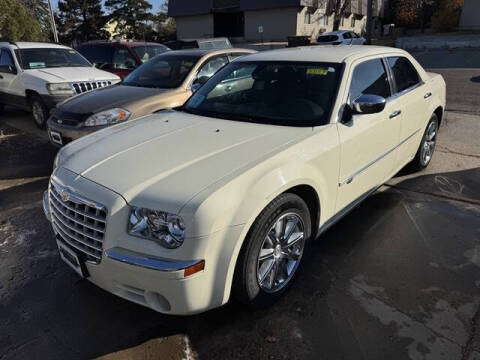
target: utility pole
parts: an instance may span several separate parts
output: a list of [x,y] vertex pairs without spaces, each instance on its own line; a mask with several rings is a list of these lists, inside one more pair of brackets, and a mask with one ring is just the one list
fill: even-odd
[[[371,45],[372,31],[373,10],[373,2],[372,0],[368,0],[367,3],[367,12],[366,31],[366,40],[368,45]],[[374,0],[376,1],[378,0]]]
[[58,34],[56,29],[56,25],[54,15],[53,9],[51,4],[51,0],[48,0],[50,16],[51,20],[52,29],[54,38],[54,42],[57,43],[59,42],[58,38]]

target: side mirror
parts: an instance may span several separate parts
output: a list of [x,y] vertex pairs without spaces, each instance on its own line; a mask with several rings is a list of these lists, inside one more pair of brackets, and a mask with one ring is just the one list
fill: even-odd
[[209,77],[207,76],[202,76],[202,77],[195,79],[193,83],[192,84],[191,88],[192,92],[195,92],[199,90],[209,79]]
[[15,66],[9,65],[0,65],[0,72],[6,73],[17,74],[17,70]]
[[374,95],[365,94],[360,96],[360,97],[353,101],[352,106],[354,114],[371,114],[378,113],[382,112],[385,108],[386,104],[386,99],[380,96]]

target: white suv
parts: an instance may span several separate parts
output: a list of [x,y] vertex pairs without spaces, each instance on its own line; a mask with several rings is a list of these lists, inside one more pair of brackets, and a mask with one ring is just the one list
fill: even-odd
[[0,112],[5,104],[27,109],[32,111],[34,121],[39,128],[44,128],[48,117],[49,110],[58,103],[74,95],[93,90],[97,88],[111,85],[120,81],[119,76],[97,69],[87,60],[76,51],[71,48],[56,44],[32,42],[0,42]]

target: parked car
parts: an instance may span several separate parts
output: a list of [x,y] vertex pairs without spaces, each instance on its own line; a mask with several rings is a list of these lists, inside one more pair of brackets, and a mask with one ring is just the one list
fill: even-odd
[[170,51],[156,57],[138,68],[121,83],[112,87],[70,99],[59,106],[53,111],[48,123],[49,136],[53,145],[61,146],[82,136],[119,122],[134,119],[163,109],[176,107],[182,105],[191,95],[193,90],[201,85],[218,70],[238,56],[254,53],[254,51],[246,49],[232,49],[216,51],[193,49],[192,50]]
[[51,221],[62,258],[78,273],[100,287],[126,299],[163,313],[186,314],[201,312],[225,304],[233,293],[240,301],[256,306],[268,304],[279,298],[292,283],[304,261],[310,243],[407,164],[417,171],[427,167],[432,158],[445,107],[446,87],[441,75],[426,72],[408,52],[394,48],[354,46],[342,47],[327,46],[276,50],[249,55],[226,66],[197,91],[179,111],[166,111],[112,127],[78,140],[59,151],[44,202],[45,213]]
[[228,38],[205,38],[203,39],[186,39],[172,40],[164,44],[173,50],[190,49],[194,48],[205,49],[228,49],[233,48]]
[[72,48],[55,44],[32,42],[0,42],[0,109],[4,105],[9,105],[31,110],[35,124],[40,128],[44,128],[48,118],[49,110],[57,104],[74,95],[114,84],[120,81],[119,77],[104,71],[94,68],[91,63]]
[[137,67],[158,55],[170,50],[169,48],[161,44],[149,42],[118,40],[120,41],[93,41],[79,45],[76,50],[84,56],[98,68],[115,74],[119,76],[123,79]]
[[367,44],[366,39],[352,31],[346,30],[337,31],[324,33],[322,33],[317,39],[317,43],[320,45],[363,45]]

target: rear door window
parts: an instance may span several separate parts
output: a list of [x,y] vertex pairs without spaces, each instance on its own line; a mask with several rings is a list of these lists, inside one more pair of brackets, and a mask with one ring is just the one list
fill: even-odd
[[387,59],[389,65],[392,70],[396,86],[396,91],[401,92],[420,83],[420,78],[415,68],[412,64],[407,58],[403,57],[390,57]]
[[350,100],[352,102],[362,95],[375,95],[387,98],[391,96],[391,92],[390,85],[387,74],[381,59],[375,59],[366,61],[356,66],[353,73],[350,88]]

